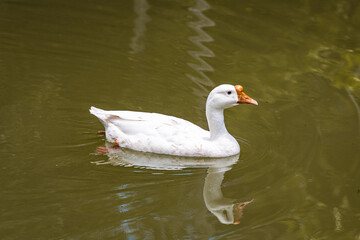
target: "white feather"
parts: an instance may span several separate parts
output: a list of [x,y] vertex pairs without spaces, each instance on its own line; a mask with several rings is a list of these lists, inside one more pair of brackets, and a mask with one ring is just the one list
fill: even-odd
[[[129,111],[107,111],[91,106],[90,113],[96,116],[105,127],[107,141],[112,142],[116,142],[122,147],[139,151],[182,156],[222,157],[235,155],[240,152],[240,148],[237,142],[226,130],[223,117],[223,109],[237,105],[237,95],[234,86],[225,84],[214,89],[209,95],[206,106],[206,113],[210,131],[205,130],[190,122],[176,117],[156,113],[152,113]],[[232,94],[227,93],[232,90]]]

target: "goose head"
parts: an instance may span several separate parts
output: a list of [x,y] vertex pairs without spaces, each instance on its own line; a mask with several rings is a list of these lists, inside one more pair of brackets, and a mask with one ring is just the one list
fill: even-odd
[[243,88],[241,85],[237,85],[223,84],[213,89],[210,93],[207,100],[207,105],[212,107],[216,109],[224,109],[232,107],[241,104],[251,104],[258,105],[257,101],[251,98],[243,92]]

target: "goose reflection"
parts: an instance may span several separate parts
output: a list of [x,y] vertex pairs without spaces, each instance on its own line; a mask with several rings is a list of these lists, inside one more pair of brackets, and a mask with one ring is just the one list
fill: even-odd
[[221,185],[224,178],[224,174],[231,169],[231,165],[227,167],[209,167],[207,176],[206,177],[203,191],[203,195],[206,206],[210,212],[212,212],[218,219],[221,223],[226,224],[239,224],[243,209],[250,203],[253,201],[240,202],[235,199],[228,198],[224,197],[221,189]]
[[224,224],[239,224],[243,213],[243,209],[252,201],[241,202],[236,199],[228,198],[224,197],[221,188],[222,181],[226,172],[232,169],[232,166],[239,160],[239,155],[240,154],[224,158],[197,158],[163,155],[134,151],[129,149],[115,148],[110,143],[105,147],[99,147],[97,150],[98,153],[104,153],[108,156],[108,160],[93,162],[93,163],[98,165],[107,164],[113,165],[157,170],[179,170],[187,168],[207,168],[207,174],[203,189],[203,197],[206,207],[212,214],[216,216],[219,221]]

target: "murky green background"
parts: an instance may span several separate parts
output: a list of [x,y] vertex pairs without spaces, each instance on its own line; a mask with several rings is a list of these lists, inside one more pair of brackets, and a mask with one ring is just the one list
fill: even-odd
[[[0,239],[355,239],[360,240],[360,3],[356,0],[239,1],[191,0],[164,1],[150,0],[116,1],[0,0],[0,192]],[[242,149],[240,157],[224,167],[180,167],[167,170],[168,159],[149,158],[143,165],[142,157],[130,152],[119,163],[113,156],[94,154],[96,147],[105,145],[104,138],[95,133],[103,127],[87,110],[92,105],[106,109],[122,109],[164,113],[186,119],[206,128],[204,106],[207,94],[213,87],[223,83],[242,84],[248,94],[259,102],[259,107],[243,105],[227,110],[225,118],[228,130],[239,140]],[[231,215],[223,209],[234,201],[246,201],[255,200],[245,208],[239,225],[221,223]],[[208,207],[207,193],[220,206],[217,216]],[[155,162],[166,169],[155,169],[150,165]]]

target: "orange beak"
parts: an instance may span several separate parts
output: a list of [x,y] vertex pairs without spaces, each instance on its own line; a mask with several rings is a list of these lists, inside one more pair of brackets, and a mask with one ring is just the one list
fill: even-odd
[[251,98],[243,92],[243,87],[240,85],[236,85],[235,88],[238,95],[238,102],[236,102],[240,104],[244,103],[258,105],[257,101]]

